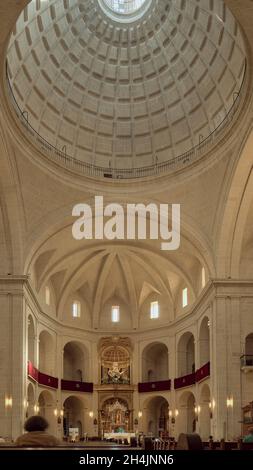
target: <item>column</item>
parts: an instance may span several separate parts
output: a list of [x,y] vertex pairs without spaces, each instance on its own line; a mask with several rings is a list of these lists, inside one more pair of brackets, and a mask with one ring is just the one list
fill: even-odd
[[228,373],[229,367],[227,349],[228,345],[227,334],[226,307],[226,299],[223,297],[219,297],[214,300],[213,321],[213,358],[212,362],[213,384],[213,398],[215,406],[213,412],[213,434],[215,439],[227,438],[227,407]]

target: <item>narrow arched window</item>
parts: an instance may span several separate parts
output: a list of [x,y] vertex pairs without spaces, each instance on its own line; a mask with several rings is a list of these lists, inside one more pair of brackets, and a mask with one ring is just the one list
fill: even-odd
[[206,284],[206,272],[204,267],[202,267],[201,276],[202,288],[204,288]]
[[118,306],[112,306],[111,315],[111,319],[113,323],[118,323],[120,320],[120,307]]
[[74,301],[72,305],[72,317],[75,318],[80,318],[81,314],[81,305],[79,301]]
[[48,286],[46,286],[45,289],[45,299],[46,305],[50,306],[48,305],[50,305],[50,299],[51,301],[50,296],[51,298],[50,294],[50,290]]
[[187,307],[188,305],[188,289],[186,286],[182,291],[182,304],[183,308]]
[[153,319],[158,319],[159,317],[159,302],[157,301],[153,301],[152,303],[151,301],[150,308],[150,318]]

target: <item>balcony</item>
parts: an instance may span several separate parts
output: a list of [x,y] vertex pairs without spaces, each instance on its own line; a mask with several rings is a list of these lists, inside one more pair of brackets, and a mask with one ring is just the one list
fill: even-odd
[[163,381],[159,381],[151,382],[139,383],[138,386],[138,392],[140,393],[144,393],[158,391],[170,391],[171,389],[171,380],[167,380]]
[[67,391],[84,392],[89,393],[93,393],[93,383],[90,383],[75,381],[66,380],[62,379],[61,382],[61,390]]
[[[34,366],[31,361],[28,361],[28,368],[27,373],[29,378],[30,378],[36,382],[40,385],[48,387],[55,389],[58,389],[59,379],[46,374],[42,373],[36,368]],[[76,381],[65,380],[61,380],[61,390],[67,391],[84,392],[89,393],[93,393],[93,383],[80,382]]]
[[253,355],[244,355],[240,357],[241,366],[241,370],[247,373],[253,371]]
[[31,361],[28,361],[28,369],[27,371],[28,377],[37,382],[38,382],[38,380],[39,372],[37,368],[35,368]]
[[197,383],[209,377],[210,375],[210,362],[208,362],[195,372],[195,377],[196,383]]
[[174,380],[174,388],[177,389],[183,388],[186,387],[193,385],[195,385],[196,381],[196,376],[195,372],[175,379]]
[[58,378],[53,377],[43,373],[39,372],[38,373],[38,383],[41,385],[52,388],[57,389],[58,387]]
[[39,384],[45,386],[56,389],[58,388],[58,379],[49,375],[42,373],[36,368],[34,366],[31,361],[28,361],[28,369],[27,371],[28,377],[35,381]]

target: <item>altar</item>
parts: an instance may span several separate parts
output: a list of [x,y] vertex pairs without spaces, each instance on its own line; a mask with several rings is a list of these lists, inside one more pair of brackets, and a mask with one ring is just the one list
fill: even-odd
[[129,445],[132,437],[136,437],[136,433],[126,432],[106,432],[108,433],[104,433],[104,439],[106,440],[110,440],[112,439],[118,441],[122,441],[127,440],[127,441]]

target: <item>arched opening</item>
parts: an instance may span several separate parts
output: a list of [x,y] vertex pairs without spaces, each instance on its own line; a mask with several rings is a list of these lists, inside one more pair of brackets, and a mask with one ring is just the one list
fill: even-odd
[[202,440],[208,440],[211,433],[211,417],[210,412],[211,414],[210,405],[210,390],[209,386],[206,384],[202,387],[200,395],[200,401],[199,422],[199,433],[201,436]]
[[35,328],[33,319],[31,315],[29,315],[28,320],[28,361],[32,362],[33,365],[35,362]]
[[66,437],[71,438],[71,429],[76,429],[78,433],[76,440],[78,440],[83,437],[85,430],[85,406],[83,402],[80,398],[73,396],[69,396],[64,402],[63,407],[64,411],[63,428],[63,432]]
[[195,372],[195,342],[193,334],[189,332],[183,334],[178,343],[177,350],[178,372],[178,376],[181,377]]
[[169,404],[165,397],[157,396],[150,399],[147,403],[144,410],[144,432],[149,435],[155,437],[159,437],[163,433],[168,431],[169,421],[168,417],[169,415]]
[[76,342],[69,342],[64,346],[63,363],[63,378],[66,380],[83,382],[88,381],[88,355],[87,351],[85,347],[82,343]]
[[80,318],[81,316],[81,305],[80,301],[76,300],[72,303],[72,317],[75,318]]
[[131,429],[131,419],[129,407],[128,403],[125,399],[119,398],[110,398],[104,401],[102,406],[101,413],[101,420],[102,434],[107,433],[116,432],[120,433],[129,432]]
[[142,356],[142,382],[150,382],[168,380],[169,375],[168,366],[168,349],[166,345],[162,343],[152,343],[146,347],[143,351]]
[[252,366],[253,364],[253,332],[246,337],[245,344],[245,349],[246,361],[249,362],[250,360]]
[[29,417],[34,415],[35,397],[35,393],[34,386],[30,383],[28,384],[27,393],[27,410],[26,417]]
[[209,319],[206,317],[202,320],[199,333],[199,345],[200,363],[201,368],[202,366],[210,361],[210,330],[209,326],[210,324]]
[[55,350],[53,337],[46,331],[42,331],[39,336],[39,368],[40,372],[53,376],[54,375],[55,367],[55,355],[56,351]]
[[48,421],[49,425],[48,432],[52,434],[56,434],[56,419],[54,415],[54,407],[53,403],[54,403],[52,394],[48,391],[45,391],[41,392],[38,399],[39,411],[39,415],[42,416]]
[[[250,410],[250,404],[252,401],[253,379],[252,369],[253,367],[253,333],[249,333],[245,339],[244,350],[244,354],[241,358],[241,366],[243,371],[244,371],[241,375],[241,384],[242,398],[245,406],[249,406]],[[243,411],[243,413],[247,413],[244,419],[246,421],[250,420],[248,416],[247,418],[248,411]],[[247,429],[248,424],[243,426],[243,434]],[[249,371],[251,373],[244,373]],[[245,407],[244,410],[248,410]]]
[[206,272],[205,267],[202,267],[201,272],[201,285],[202,289],[205,287],[206,283]]
[[192,392],[184,392],[181,396],[179,400],[179,405],[178,426],[178,433],[192,433],[196,431],[196,427],[195,398]]
[[109,346],[102,349],[101,354],[101,383],[106,384],[130,384],[130,353],[127,347],[119,344],[114,344]]
[[46,305],[50,306],[51,300],[51,292],[49,286],[46,286],[45,289],[45,301]]

